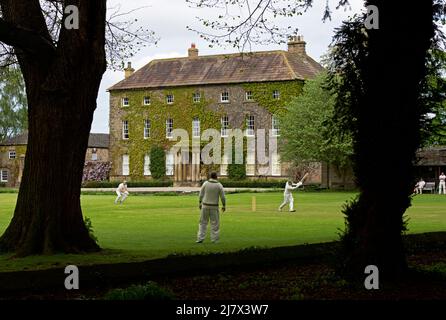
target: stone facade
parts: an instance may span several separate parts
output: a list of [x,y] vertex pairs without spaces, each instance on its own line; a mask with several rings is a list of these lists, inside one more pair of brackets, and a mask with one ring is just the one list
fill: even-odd
[[[319,64],[305,54],[305,43],[300,37],[289,43],[289,51],[276,51],[255,53],[247,58],[236,55],[199,56],[194,44],[189,51],[189,57],[184,58],[155,60],[134,73],[130,63],[125,70],[125,79],[110,88],[110,157],[112,166],[110,176],[110,180],[142,180],[151,179],[148,167],[150,150],[154,146],[161,146],[166,151],[167,161],[173,168],[171,175],[177,185],[194,184],[205,178],[209,170],[220,170],[220,175],[224,175],[224,166],[216,165],[204,165],[199,153],[207,143],[202,140],[199,147],[192,147],[185,153],[176,152],[170,155],[171,147],[178,141],[166,138],[167,119],[173,119],[173,129],[185,129],[189,136],[189,142],[193,141],[193,118],[200,120],[200,135],[206,129],[214,129],[221,133],[221,124],[223,117],[227,117],[229,129],[239,129],[246,133],[248,117],[254,117],[254,130],[264,129],[268,147],[268,136],[273,130],[273,117],[283,113],[288,102],[294,97],[300,94],[305,79],[314,76],[323,69]],[[271,157],[271,153],[268,148],[265,155],[270,157],[268,164],[260,164],[256,156],[254,166],[247,164],[248,178],[284,178],[290,176],[289,165]],[[310,182],[320,183],[321,175],[320,170],[310,176]],[[150,123],[150,136],[145,138],[145,123]],[[222,95],[226,91],[230,100],[222,103]],[[200,96],[200,102],[194,102],[193,97],[198,92]],[[167,95],[173,95],[173,103],[168,103]],[[225,138],[221,139],[222,147],[225,143]]]
[[[21,181],[25,162],[25,157],[27,145],[27,134],[25,133],[19,137],[13,138],[0,145],[0,186],[13,187],[18,187]],[[108,144],[108,135],[100,134],[90,134],[89,148],[87,149],[85,161],[88,162],[108,162],[109,158]],[[98,135],[100,139],[99,144],[97,140]],[[96,153],[96,157],[92,156]],[[16,155],[10,158],[10,152],[11,156]]]

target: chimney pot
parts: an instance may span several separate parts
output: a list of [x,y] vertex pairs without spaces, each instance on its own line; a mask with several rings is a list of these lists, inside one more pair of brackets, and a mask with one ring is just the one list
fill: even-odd
[[192,47],[188,49],[188,57],[191,58],[198,57],[198,49],[196,47],[195,43],[192,43],[191,46]]
[[125,73],[125,79],[126,79],[132,75],[136,69],[132,68],[131,62],[128,62],[127,68],[124,69]]
[[306,43],[304,40],[303,36],[292,36],[291,38],[290,36],[290,40],[288,43],[288,52],[293,53],[302,54],[306,54]]

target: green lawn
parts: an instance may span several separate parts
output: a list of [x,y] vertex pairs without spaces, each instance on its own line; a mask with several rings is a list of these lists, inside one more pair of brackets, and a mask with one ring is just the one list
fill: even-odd
[[[208,239],[204,244],[195,244],[199,214],[196,195],[180,196],[165,196],[145,195],[129,197],[123,205],[114,205],[112,195],[82,195],[84,215],[90,217],[101,246],[106,250],[98,254],[80,255],[65,255],[28,257],[21,259],[11,259],[6,255],[0,255],[0,271],[10,270],[44,268],[65,265],[69,263],[82,264],[136,261],[161,257],[175,253],[190,253],[213,252],[236,250],[249,247],[271,247],[330,241],[338,238],[337,234],[344,223],[340,208],[345,201],[353,197],[353,193],[332,192],[304,193],[297,192],[295,196],[296,213],[285,212],[280,213],[276,210],[282,199],[282,193],[231,194],[227,196],[228,210],[221,216],[221,241],[217,244],[211,244]],[[422,195],[416,197],[409,211],[409,232],[414,233],[433,231],[446,231],[446,196],[432,195]],[[0,194],[0,232],[4,231],[12,216],[17,194]],[[257,201],[257,212],[251,212],[251,200],[254,195]]]

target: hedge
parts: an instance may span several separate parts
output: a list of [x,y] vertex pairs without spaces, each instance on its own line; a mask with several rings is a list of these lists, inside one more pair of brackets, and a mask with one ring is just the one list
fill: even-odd
[[[130,187],[168,187],[173,186],[173,181],[171,180],[148,180],[146,181],[133,181],[127,182],[127,186]],[[91,182],[86,182],[81,186],[84,188],[115,188],[119,185],[120,181],[89,181]]]

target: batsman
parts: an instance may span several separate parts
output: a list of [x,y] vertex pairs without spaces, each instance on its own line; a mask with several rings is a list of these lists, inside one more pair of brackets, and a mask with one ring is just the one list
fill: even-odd
[[282,211],[282,209],[285,205],[289,203],[289,212],[295,212],[294,207],[294,199],[292,193],[292,191],[298,188],[303,185],[303,181],[305,180],[308,175],[308,173],[306,173],[299,182],[295,184],[290,180],[286,182],[284,193],[284,199],[283,203],[279,206],[279,211]]

